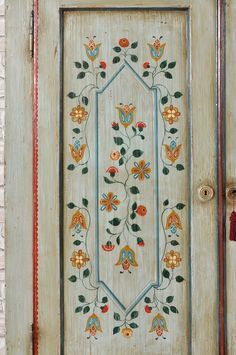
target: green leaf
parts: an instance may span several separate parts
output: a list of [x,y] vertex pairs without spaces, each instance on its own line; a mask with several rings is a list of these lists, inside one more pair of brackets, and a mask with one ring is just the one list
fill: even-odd
[[174,134],[178,132],[178,129],[174,128],[171,128],[170,131],[171,134]]
[[168,206],[169,202],[169,200],[167,199],[163,202],[163,206]]
[[148,77],[149,76],[149,72],[148,71],[144,71],[143,73],[143,77]]
[[79,240],[75,240],[73,243],[74,245],[79,246],[81,243],[81,241]]
[[116,46],[112,49],[117,53],[121,52],[121,47],[117,46]]
[[74,275],[73,275],[69,277],[69,281],[74,282],[78,281],[77,280],[77,277]]
[[76,62],[74,63],[76,68],[80,69],[82,66],[80,62]]
[[177,170],[180,171],[184,170],[184,166],[181,164],[177,164],[176,167]]
[[133,125],[132,128],[132,129],[135,134],[136,134],[137,130]]
[[116,334],[120,332],[120,327],[114,327],[113,330],[113,334]]
[[114,312],[114,319],[117,321],[121,320],[120,319],[120,315],[118,313]]
[[174,93],[174,97],[177,98],[179,98],[184,95],[182,93],[177,91],[177,92]]
[[151,303],[151,299],[149,297],[145,297],[144,301],[146,302],[144,303]]
[[136,213],[134,212],[133,211],[130,215],[131,220],[135,219],[136,217]]
[[169,173],[169,169],[166,167],[164,167],[162,171],[164,175],[168,175]]
[[83,307],[80,306],[75,309],[75,313],[78,313],[82,311]]
[[124,160],[125,159],[121,158],[119,160],[119,166],[123,165],[124,164]]
[[86,300],[84,296],[83,295],[79,295],[78,298],[81,303],[84,303]]
[[174,298],[174,296],[169,296],[166,298],[166,302],[169,303],[173,302]]
[[106,177],[104,177],[104,181],[108,184],[113,184],[114,182],[110,180]]
[[88,62],[84,61],[82,62],[83,66],[84,69],[88,69],[89,67],[89,66]]
[[174,62],[170,62],[168,65],[169,70],[170,69],[173,69],[176,65],[176,64],[175,60]]
[[161,98],[161,101],[162,105],[166,104],[168,101],[168,96],[165,96]]
[[80,129],[78,128],[74,128],[73,131],[74,133],[79,134],[80,133]]
[[165,72],[165,74],[164,74],[166,78],[171,79],[172,79],[172,74],[169,72]]
[[170,276],[170,274],[168,270],[167,269],[163,269],[163,272],[162,273],[164,278],[169,278]]
[[165,60],[166,61],[162,61],[160,64],[160,68],[163,69],[167,66],[167,61]]
[[128,325],[133,329],[139,328],[137,327],[139,326],[135,323],[133,322]]
[[124,147],[122,147],[120,151],[121,155],[125,155],[126,151]]
[[83,79],[85,76],[85,72],[81,72],[77,75],[77,79]]
[[120,62],[121,58],[120,60],[120,57],[117,56],[113,58],[113,64],[115,64],[119,62]]
[[163,312],[167,314],[169,314],[169,307],[165,306],[163,308]]
[[102,303],[107,303],[108,301],[108,299],[105,295],[102,299]]
[[174,313],[179,313],[177,308],[174,306],[170,306],[171,311]]
[[72,209],[76,207],[76,205],[72,202],[71,202],[67,204],[67,207],[70,209]]
[[184,278],[182,276],[178,275],[177,277],[176,275],[176,281],[180,283],[184,281]]
[[82,102],[87,106],[89,101],[88,97],[84,96],[82,98]]
[[134,202],[132,206],[132,210],[135,211],[137,208],[137,202]]
[[182,210],[185,206],[185,204],[179,203],[176,205],[176,207],[178,210]]
[[137,194],[141,192],[139,190],[136,186],[133,186],[130,188],[130,192],[133,194]]
[[134,319],[138,317],[138,311],[133,311],[131,314],[131,319]]
[[116,239],[117,246],[118,245],[120,245],[120,237],[119,235]]
[[133,49],[137,48],[138,44],[138,41],[135,42],[134,41],[131,45],[132,50]]
[[100,74],[100,76],[104,79],[106,76],[106,72],[105,71],[101,71]]
[[84,307],[83,312],[83,314],[85,314],[89,312],[90,311],[90,307],[89,306],[85,306],[87,307]]
[[87,278],[89,276],[90,272],[88,268],[84,270],[83,273],[83,278]]
[[76,94],[73,92],[69,92],[67,96],[72,99],[76,97]]
[[135,55],[131,55],[131,61],[136,62],[138,61],[138,57]]
[[120,145],[122,145],[124,142],[122,138],[120,137],[114,137],[114,140],[115,144]]
[[118,226],[120,224],[121,220],[119,218],[115,218],[111,220],[110,219],[109,223],[114,226]]
[[143,239],[140,237],[138,237],[137,240],[137,244],[141,243],[142,241],[143,243]]
[[106,230],[106,232],[111,235],[112,235],[112,233],[108,227]]
[[179,242],[175,240],[172,240],[171,243],[172,246],[176,246],[179,245]]
[[85,166],[82,170],[82,174],[84,174],[88,173],[88,168],[86,167]]
[[75,165],[73,164],[71,164],[67,166],[67,169],[71,171],[73,171],[75,169]]
[[142,230],[141,229],[138,224],[135,224],[135,223],[131,225],[131,228],[133,232],[137,232]]
[[85,207],[89,206],[88,205],[88,200],[85,198],[82,199],[82,203],[84,206]]
[[141,139],[144,140],[146,138],[142,135],[140,135]]
[[142,156],[143,153],[145,153],[141,150],[137,149],[133,151],[133,156],[137,158]]

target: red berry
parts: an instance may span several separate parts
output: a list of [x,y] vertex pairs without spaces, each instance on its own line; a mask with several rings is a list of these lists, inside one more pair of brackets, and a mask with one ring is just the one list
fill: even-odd
[[129,40],[125,38],[121,38],[119,41],[119,43],[120,47],[125,48],[129,46]]
[[150,67],[150,63],[148,62],[144,62],[143,64],[143,68],[146,69],[148,69]]
[[104,61],[100,61],[100,67],[105,70],[107,66],[106,62]]
[[140,246],[144,246],[145,245],[144,241],[142,241],[137,244]]
[[140,204],[137,208],[136,213],[141,216],[145,216],[147,212],[147,210],[145,206],[141,205]]
[[147,313],[151,313],[151,309],[147,304],[145,307],[145,312]]
[[102,309],[102,313],[106,313],[107,312],[109,308],[107,304],[103,306]]

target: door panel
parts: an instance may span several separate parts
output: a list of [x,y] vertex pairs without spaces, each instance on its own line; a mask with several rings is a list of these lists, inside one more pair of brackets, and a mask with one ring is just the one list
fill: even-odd
[[[58,11],[61,5],[55,2],[55,8],[44,4],[39,5],[42,18],[39,40],[39,267],[40,354],[59,353],[59,343],[63,354],[132,354],[156,354],[218,353],[217,253],[216,199],[201,203],[196,192],[202,183],[216,187],[216,180],[215,59],[215,2],[211,1],[206,7],[204,3],[193,1],[190,8],[182,8],[187,2],[178,3],[181,8],[154,8],[152,3],[144,4],[151,8],[112,8],[112,4],[96,8],[61,8],[59,19]],[[46,65],[46,58],[53,58],[51,65]]]

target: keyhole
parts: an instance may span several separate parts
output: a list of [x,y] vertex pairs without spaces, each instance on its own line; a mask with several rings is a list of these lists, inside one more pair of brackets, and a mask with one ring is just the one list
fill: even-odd
[[206,196],[208,195],[208,191],[206,189],[204,192],[205,197]]

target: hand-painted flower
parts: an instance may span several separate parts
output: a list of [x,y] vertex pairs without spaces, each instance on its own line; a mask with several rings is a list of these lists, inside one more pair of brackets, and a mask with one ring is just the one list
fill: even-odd
[[74,107],[70,113],[71,118],[73,122],[78,122],[78,124],[80,124],[84,121],[85,121],[88,115],[88,113],[83,106],[79,105],[75,107]]
[[100,68],[101,68],[105,70],[107,66],[106,62],[104,61],[100,61]]
[[173,163],[179,158],[180,154],[181,146],[182,146],[181,144],[179,145],[175,148],[174,149],[169,146],[170,145],[165,144],[164,147],[165,145],[166,155],[167,159],[171,161]]
[[150,63],[146,61],[146,62],[143,63],[143,68],[146,69],[150,68]]
[[109,252],[113,250],[114,250],[115,246],[111,241],[109,241],[104,245],[103,243],[102,248],[103,250]]
[[86,52],[87,55],[90,60],[90,61],[94,62],[96,58],[97,58],[99,54],[99,50],[101,45],[101,43],[97,44],[96,45],[94,39],[90,39],[88,43],[89,44],[84,44],[84,45]]
[[85,332],[90,332],[90,336],[95,336],[97,332],[98,331],[102,333],[102,330],[99,318],[98,317],[94,312],[88,319],[87,322],[85,330]]
[[112,128],[115,130],[119,130],[119,124],[115,122],[112,122]]
[[152,59],[156,61],[157,62],[161,59],[164,54],[165,45],[166,45],[165,43],[161,44],[160,40],[156,39],[153,44],[148,43],[149,48]]
[[137,122],[135,125],[135,127],[142,128],[146,128],[146,123],[145,123],[141,121]]
[[109,308],[107,304],[101,307],[102,313],[106,313],[107,312]]
[[78,224],[80,225],[82,229],[87,229],[87,225],[86,220],[84,216],[80,211],[79,209],[78,211],[73,214],[70,226],[69,227],[70,229],[75,228]]
[[110,167],[105,171],[109,173],[111,177],[114,177],[116,173],[120,172],[119,171],[116,167],[112,166]]
[[85,266],[90,259],[88,257],[86,253],[81,250],[77,250],[79,251],[74,251],[70,260],[72,262],[72,266],[77,268],[80,269]]
[[145,308],[144,308],[146,313],[150,314],[152,309],[152,308],[147,305],[146,304]]
[[167,217],[166,224],[166,229],[170,229],[173,225],[174,226],[179,229],[182,230],[182,226],[180,218],[178,214],[173,210],[172,213],[171,211]]
[[137,208],[136,213],[140,216],[145,216],[147,212],[147,210],[145,206],[141,205],[140,204]]
[[120,156],[120,152],[115,150],[113,150],[110,155],[110,158],[115,161],[119,160]]
[[151,328],[149,331],[150,333],[156,331],[157,337],[162,336],[163,332],[168,332],[167,325],[165,318],[160,314],[158,314],[153,318]]
[[139,241],[138,244],[139,246],[143,247],[145,244],[143,240],[141,241]]
[[129,104],[122,105],[124,104],[119,104],[121,105],[116,107],[116,108],[118,111],[120,123],[126,128],[130,125],[131,125],[134,119],[135,114],[136,110],[136,107],[131,104],[127,105]]
[[86,144],[82,144],[82,146],[77,149],[72,145],[70,143],[69,145],[72,158],[77,162],[75,163],[78,163],[83,159],[86,148]]
[[119,43],[120,47],[125,48],[129,46],[129,40],[126,38],[121,38],[119,41]]
[[150,178],[151,168],[149,167],[150,165],[150,163],[145,163],[144,159],[143,161],[142,159],[139,163],[135,162],[134,165],[134,166],[131,170],[132,175],[133,174],[135,179],[137,179],[137,177],[140,181],[144,181],[145,178],[149,179]]
[[126,327],[122,329],[122,335],[126,338],[130,338],[133,334],[133,330],[130,328]]
[[136,258],[135,253],[127,244],[126,246],[122,248],[120,252],[118,261],[117,262],[115,265],[117,266],[121,264],[124,270],[129,270],[130,266],[137,267],[138,265],[136,261]]
[[165,107],[164,112],[162,112],[162,116],[165,117],[166,121],[168,121],[171,126],[173,123],[178,121],[179,117],[181,114],[178,110],[178,108],[173,106],[174,105],[170,105],[170,106]]
[[117,207],[120,203],[121,202],[117,199],[117,195],[115,195],[111,192],[106,193],[108,194],[103,193],[102,196],[103,197],[100,201],[101,209],[101,211],[107,210],[105,211],[110,212],[113,210],[117,211]]
[[165,263],[167,268],[171,268],[172,270],[180,265],[180,263],[182,260],[179,252],[176,252],[172,250],[170,252],[166,253],[164,260]]

